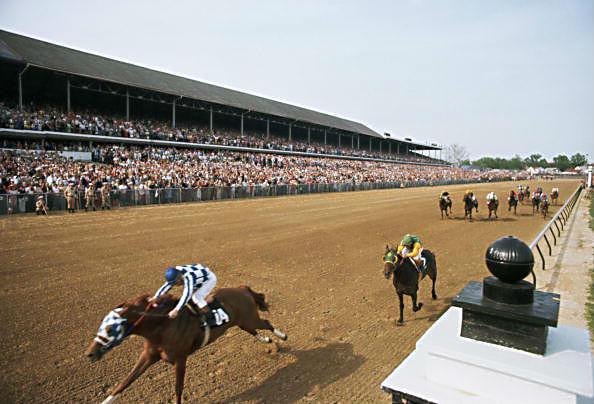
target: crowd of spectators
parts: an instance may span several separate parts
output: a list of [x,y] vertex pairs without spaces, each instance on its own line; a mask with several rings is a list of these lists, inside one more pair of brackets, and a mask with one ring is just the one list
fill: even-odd
[[[100,114],[89,112],[65,112],[53,107],[47,107],[41,108],[29,107],[21,111],[0,102],[0,128],[21,129],[41,131],[50,131],[130,138],[161,140],[217,145],[245,147],[269,150],[279,150],[331,155],[351,156],[390,160],[402,160],[420,162],[430,162],[435,160],[415,153],[407,154],[389,153],[344,147],[316,142],[308,143],[271,134],[240,132],[230,129],[216,129],[212,134],[207,127],[179,127],[173,128],[162,122],[138,119],[132,120],[104,116]],[[351,142],[346,137],[345,142]]]
[[213,187],[226,186],[230,187],[345,183],[353,184],[387,182],[398,182],[404,185],[415,182],[433,183],[446,180],[473,180],[477,181],[512,177],[514,173],[504,171],[485,172],[442,166],[415,165],[318,157],[306,157],[287,155],[222,151],[208,151],[193,149],[108,145],[98,145],[89,150],[93,161],[76,161],[58,151],[36,150],[0,150],[0,194],[63,192],[69,182],[83,189],[93,182],[97,188],[106,182],[113,190]]

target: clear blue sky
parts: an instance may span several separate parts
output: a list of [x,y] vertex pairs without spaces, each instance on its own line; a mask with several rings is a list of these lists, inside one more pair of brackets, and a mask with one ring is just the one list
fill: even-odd
[[549,158],[557,154],[588,153],[594,160],[594,1],[509,1],[419,0],[397,1],[166,1],[52,1],[0,0],[0,27],[85,50],[350,118],[393,136],[465,145],[473,158],[485,155],[508,156],[538,152]]

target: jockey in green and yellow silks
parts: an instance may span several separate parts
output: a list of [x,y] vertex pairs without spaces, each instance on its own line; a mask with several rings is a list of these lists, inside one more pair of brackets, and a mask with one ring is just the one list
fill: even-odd
[[411,258],[415,263],[419,272],[419,276],[421,276],[421,268],[425,269],[426,263],[426,259],[422,255],[423,248],[420,239],[414,235],[406,234],[398,246],[397,253],[404,258]]

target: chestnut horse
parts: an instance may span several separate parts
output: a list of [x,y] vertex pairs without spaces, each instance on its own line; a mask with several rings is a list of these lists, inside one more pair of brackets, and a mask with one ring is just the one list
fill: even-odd
[[[383,257],[384,265],[384,274],[387,280],[393,273],[393,284],[399,299],[399,319],[397,324],[400,325],[404,324],[403,315],[404,304],[403,295],[411,295],[413,312],[419,311],[422,307],[422,303],[417,303],[417,294],[419,287],[419,273],[413,260],[409,258],[404,258],[396,253],[394,249],[386,245],[386,250]],[[427,269],[427,274],[432,281],[432,299],[437,299],[435,288],[437,273],[437,268],[434,254],[431,251],[424,249],[421,255],[426,259]]]
[[[439,198],[439,206],[441,214],[441,217],[443,220],[444,216],[444,211],[447,218],[448,217],[452,210],[452,201],[450,197],[448,196],[443,196]],[[448,207],[449,208],[449,215],[448,213]]]
[[516,194],[515,191],[511,190],[508,197],[508,211],[512,211],[511,210],[513,206],[514,214],[515,216],[518,204],[518,196],[523,194],[522,193]]
[[287,335],[273,327],[269,321],[260,318],[258,310],[267,311],[268,307],[263,294],[257,293],[245,285],[238,288],[221,288],[213,295],[228,314],[228,322],[211,329],[209,325],[203,326],[202,318],[187,310],[182,310],[176,319],[169,319],[167,314],[178,302],[170,295],[162,296],[153,302],[149,302],[149,294],[141,295],[120,305],[111,311],[104,319],[94,340],[86,351],[86,355],[94,362],[102,358],[104,354],[119,344],[132,334],[144,337],[144,348],[136,364],[128,376],[115,387],[103,403],[110,403],[153,364],[161,359],[175,365],[177,403],[181,403],[187,357],[194,352],[219,338],[230,328],[236,326],[256,337],[263,342],[271,342],[271,338],[258,335],[257,330],[269,330],[283,340],[287,340]]
[[550,195],[551,197],[551,201],[553,205],[557,205],[559,194],[557,190],[556,189],[552,191]]

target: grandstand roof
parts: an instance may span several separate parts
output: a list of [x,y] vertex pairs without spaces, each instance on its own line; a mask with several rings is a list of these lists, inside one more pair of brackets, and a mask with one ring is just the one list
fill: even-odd
[[79,76],[87,77],[160,92],[234,107],[261,113],[361,134],[383,139],[385,137],[360,123],[312,110],[198,81],[151,69],[58,45],[6,31],[0,29],[0,58]]

